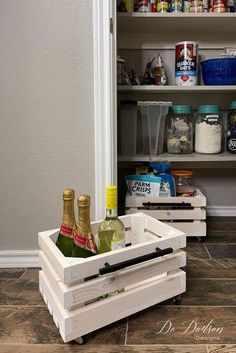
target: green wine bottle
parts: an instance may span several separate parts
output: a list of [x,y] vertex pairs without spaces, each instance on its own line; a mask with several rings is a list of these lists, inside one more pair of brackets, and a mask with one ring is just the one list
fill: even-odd
[[72,251],[74,244],[73,234],[76,227],[75,217],[74,210],[74,202],[75,194],[73,189],[65,189],[63,193],[63,218],[56,244],[57,246],[63,254],[64,256],[69,257],[71,256]]
[[98,235],[99,247],[98,252],[101,253],[107,252],[112,250],[116,250],[125,247],[125,229],[124,225],[117,215],[117,186],[108,186],[106,189],[106,218],[102,222],[99,227],[98,231]]
[[74,246],[72,252],[72,257],[83,257],[83,258],[92,256],[97,253],[97,248],[92,231],[90,221],[90,195],[81,195],[78,199],[77,203],[78,205],[78,224],[76,229],[74,233]]

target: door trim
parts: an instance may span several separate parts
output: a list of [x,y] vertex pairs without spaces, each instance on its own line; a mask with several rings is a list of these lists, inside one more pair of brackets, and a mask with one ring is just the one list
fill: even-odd
[[[93,0],[93,38],[94,42],[93,46],[94,50],[94,113],[95,137],[95,220],[103,219],[105,215],[105,193],[106,185],[117,184],[117,141],[116,136],[117,132],[116,123],[116,67],[115,63],[116,57],[116,25],[115,0]],[[110,21],[111,17],[113,22],[113,33],[110,32]]]

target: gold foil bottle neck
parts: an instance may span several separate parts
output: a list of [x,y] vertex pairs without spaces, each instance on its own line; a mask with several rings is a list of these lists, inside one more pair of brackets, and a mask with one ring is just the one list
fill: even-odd
[[66,200],[71,200],[75,198],[75,193],[73,189],[72,189],[66,188],[68,189],[64,189],[63,194],[63,199]]
[[86,207],[90,206],[90,196],[88,195],[83,195],[79,196],[79,197],[77,201],[78,207]]

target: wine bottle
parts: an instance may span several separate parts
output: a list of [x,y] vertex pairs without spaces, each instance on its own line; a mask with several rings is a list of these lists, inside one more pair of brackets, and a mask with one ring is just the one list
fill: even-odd
[[57,246],[63,254],[63,255],[68,257],[71,256],[72,251],[74,244],[73,233],[76,227],[75,217],[74,210],[74,202],[75,194],[73,189],[65,189],[63,193],[63,217],[59,233],[56,244]]
[[98,229],[99,253],[103,253],[108,251],[120,249],[125,247],[125,229],[124,225],[117,215],[117,186],[108,186],[106,189],[106,218],[103,220]]
[[81,195],[78,199],[77,203],[78,205],[78,224],[76,229],[74,233],[74,246],[72,252],[72,257],[83,257],[83,258],[95,255],[97,252],[97,248],[92,231],[90,221],[90,195]]

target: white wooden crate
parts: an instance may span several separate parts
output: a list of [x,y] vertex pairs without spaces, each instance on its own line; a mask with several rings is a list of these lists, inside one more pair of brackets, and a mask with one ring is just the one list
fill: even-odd
[[[184,233],[173,228],[168,225],[142,213],[120,217],[126,226],[126,243],[133,244],[125,248],[94,256],[90,258],[70,258],[64,257],[55,244],[59,230],[53,230],[39,233],[40,259],[42,270],[40,274],[40,290],[64,341],[69,341],[162,301],[176,296],[185,291],[185,274],[180,268],[186,265],[186,253],[180,249],[186,247],[186,238]],[[111,273],[99,275],[99,269],[104,268],[106,263],[115,266]],[[124,290],[108,298],[97,300],[103,295],[120,289]],[[96,234],[100,222],[92,222],[93,233]],[[168,254],[157,257],[159,250]],[[140,261],[139,256],[148,257]],[[90,276],[96,276],[92,279],[86,279]],[[122,262],[121,267],[116,265]],[[123,261],[128,261],[124,266]]]
[[192,197],[154,197],[150,198],[144,197],[126,196],[125,209],[126,214],[132,214],[136,212],[142,212],[157,219],[167,223],[179,230],[184,232],[188,236],[193,236],[202,237],[206,236],[206,198],[201,191],[197,188],[196,196]]

